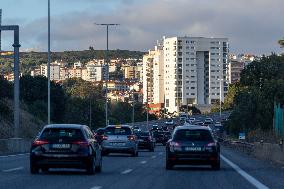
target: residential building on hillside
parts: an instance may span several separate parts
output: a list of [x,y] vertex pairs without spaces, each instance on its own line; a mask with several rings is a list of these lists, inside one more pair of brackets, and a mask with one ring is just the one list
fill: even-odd
[[235,60],[230,60],[229,63],[229,83],[232,84],[238,82],[240,80],[240,76],[241,72],[244,68],[245,66],[245,62],[243,62]]
[[[50,64],[50,80],[54,80],[57,81],[61,80],[60,74],[60,70],[61,64],[57,62],[54,62]],[[47,64],[44,64],[40,66],[40,75],[42,75],[46,77],[48,77],[47,74],[47,66],[48,68]]]
[[106,70],[105,66],[101,65],[99,65],[91,63],[86,65],[86,69],[82,70],[82,78],[83,80],[92,81],[98,81],[105,80],[106,76]]

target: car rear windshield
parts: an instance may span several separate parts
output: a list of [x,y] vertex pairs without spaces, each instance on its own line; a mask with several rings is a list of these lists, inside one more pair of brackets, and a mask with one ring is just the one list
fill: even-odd
[[44,130],[40,137],[40,139],[46,140],[50,140],[51,141],[61,139],[65,141],[70,141],[83,140],[84,138],[84,136],[81,130],[80,129],[62,128],[48,128]]
[[105,133],[103,132],[106,130],[102,129],[98,129],[97,132],[97,134],[101,135]]
[[213,140],[211,134],[208,130],[197,130],[181,129],[182,130],[177,130],[174,135],[174,140],[183,141],[211,141]]
[[132,133],[131,134],[131,129],[127,127],[118,127],[120,128],[112,127],[108,127],[110,128],[106,128],[105,133],[107,135],[131,135]]

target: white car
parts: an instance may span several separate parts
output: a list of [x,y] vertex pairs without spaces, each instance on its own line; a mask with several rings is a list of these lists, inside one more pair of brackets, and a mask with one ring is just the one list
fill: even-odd
[[211,118],[207,118],[206,117],[205,122],[209,122],[213,123],[213,119]]

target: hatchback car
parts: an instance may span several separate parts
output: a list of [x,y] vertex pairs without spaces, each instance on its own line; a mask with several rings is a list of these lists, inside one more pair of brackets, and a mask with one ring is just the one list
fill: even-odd
[[137,138],[134,134],[134,132],[131,126],[127,125],[110,125],[105,128],[105,134],[106,138],[102,143],[102,151],[104,155],[108,155],[110,153],[129,153],[133,156],[138,156],[138,142]]
[[38,173],[40,168],[43,171],[48,171],[49,168],[79,168],[86,169],[89,174],[93,174],[95,172],[101,172],[102,166],[101,148],[95,139],[93,134],[88,126],[83,125],[67,124],[56,124],[45,126],[39,135],[32,144],[30,151],[30,172],[33,174]]
[[141,132],[137,135],[138,137],[138,145],[139,149],[147,149],[152,152],[154,151],[155,143],[154,139],[151,134],[150,132],[146,131],[145,132]]
[[194,126],[189,127],[185,126],[180,126],[175,129],[171,139],[167,142],[166,149],[166,169],[172,169],[176,165],[211,165],[212,169],[219,170],[220,168],[220,149],[219,142],[215,141],[209,128],[201,126]]

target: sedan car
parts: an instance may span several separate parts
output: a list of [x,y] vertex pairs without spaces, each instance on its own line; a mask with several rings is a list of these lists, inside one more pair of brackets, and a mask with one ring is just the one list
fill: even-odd
[[88,126],[83,125],[67,124],[56,124],[45,126],[37,138],[33,142],[30,151],[30,172],[34,174],[38,173],[40,168],[43,171],[48,171],[49,168],[79,168],[86,169],[89,174],[93,174],[95,172],[101,172],[102,166],[101,147],[96,141],[93,134]]
[[156,142],[156,144],[159,143],[163,144],[161,145],[166,145],[167,139],[165,138],[165,134],[163,130],[156,130],[152,132],[154,138]]
[[194,126],[194,125],[190,127],[186,126],[180,126],[175,129],[171,139],[167,142],[166,149],[166,169],[172,169],[176,165],[211,165],[212,169],[219,170],[220,168],[220,149],[219,142],[215,141],[209,128],[201,126]]
[[127,125],[110,125],[105,128],[105,134],[106,138],[102,143],[102,150],[104,155],[108,155],[110,153],[128,153],[132,155],[133,156],[138,156],[138,141],[131,126]]
[[147,149],[152,152],[154,151],[155,143],[155,142],[150,132],[146,131],[147,132],[140,132],[138,135],[138,145],[139,149]]

